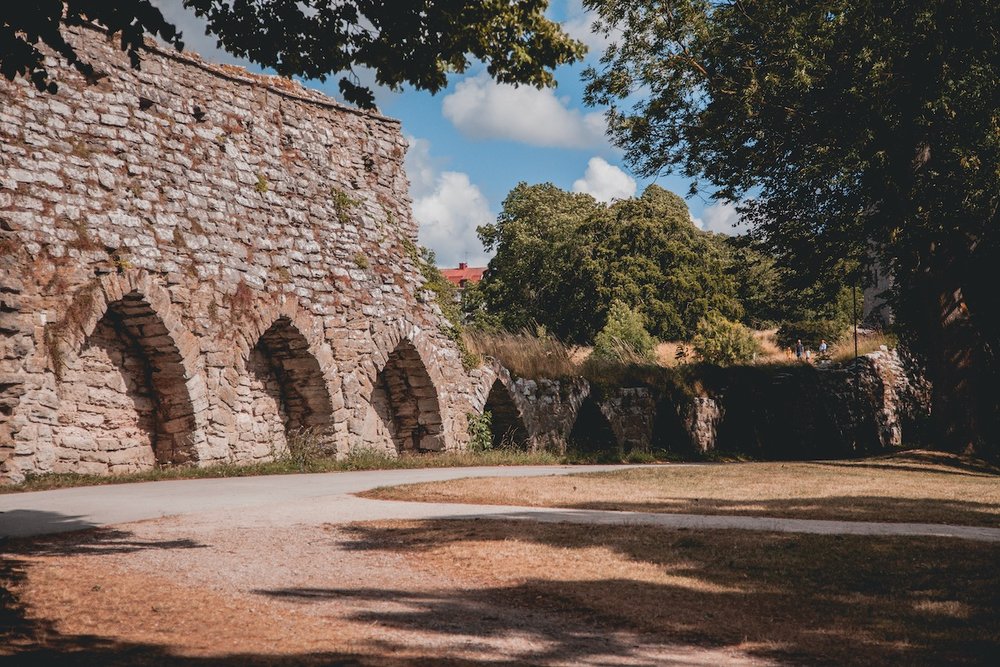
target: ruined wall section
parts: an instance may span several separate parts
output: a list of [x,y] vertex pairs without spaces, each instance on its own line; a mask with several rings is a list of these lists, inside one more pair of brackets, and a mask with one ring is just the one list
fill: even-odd
[[[286,80],[256,76],[149,45],[139,72],[101,32],[83,27],[69,36],[83,58],[99,65],[103,76],[90,83],[55,56],[46,60],[60,87],[57,95],[41,94],[23,80],[0,83],[0,477],[17,478],[24,472],[131,469],[159,456],[203,462],[261,460],[285,446],[280,424],[321,425],[338,451],[372,439],[370,396],[389,357],[405,338],[428,370],[440,415],[421,420],[435,424],[439,448],[460,447],[466,437],[467,383],[456,348],[441,332],[441,312],[425,298],[414,256],[416,234],[403,166],[406,145],[396,121],[350,109]],[[166,442],[140,462],[97,434],[145,431],[133,441]],[[157,425],[142,427],[154,410]]]

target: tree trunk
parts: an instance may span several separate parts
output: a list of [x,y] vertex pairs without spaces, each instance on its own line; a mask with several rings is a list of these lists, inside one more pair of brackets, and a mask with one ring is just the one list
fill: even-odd
[[921,305],[922,317],[904,318],[916,326],[916,331],[907,331],[915,340],[926,361],[928,378],[932,384],[932,417],[938,449],[994,459],[1000,455],[998,440],[1000,425],[998,397],[1000,386],[997,370],[986,350],[986,340],[971,316],[964,297],[961,283],[947,271],[924,273],[925,279],[914,284],[909,306]]

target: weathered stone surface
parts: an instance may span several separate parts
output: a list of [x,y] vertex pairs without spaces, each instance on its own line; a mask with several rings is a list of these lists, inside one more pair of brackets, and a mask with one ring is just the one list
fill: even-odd
[[[116,472],[163,464],[249,461],[283,452],[291,435],[315,431],[323,445],[343,454],[362,443],[389,451],[462,448],[472,385],[452,341],[442,334],[440,309],[423,297],[422,278],[406,248],[416,238],[403,163],[406,146],[396,121],[351,109],[288,81],[206,64],[194,56],[147,47],[140,72],[99,31],[80,27],[69,34],[83,58],[100,64],[108,75],[92,86],[58,57],[51,59],[61,86],[57,95],[41,94],[25,81],[0,82],[0,439],[0,479],[17,480],[26,472],[61,470]],[[140,109],[140,96],[154,103]]]

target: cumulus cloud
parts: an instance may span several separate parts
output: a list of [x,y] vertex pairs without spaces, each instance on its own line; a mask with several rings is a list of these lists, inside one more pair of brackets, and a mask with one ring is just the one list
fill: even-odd
[[585,10],[581,0],[570,0],[567,4],[566,10],[567,18],[562,24],[563,29],[572,37],[582,42],[587,46],[589,51],[588,55],[590,59],[601,56],[610,42],[609,36],[593,32],[593,23],[597,16],[597,12]]
[[435,251],[439,266],[457,266],[460,261],[475,266],[485,266],[489,259],[476,236],[476,226],[491,223],[495,218],[487,199],[465,173],[453,171],[442,171],[430,152],[430,144],[427,140],[411,138],[405,164],[411,183],[410,191],[413,202],[413,214],[419,225],[419,239],[421,244]]
[[601,157],[593,157],[588,161],[588,165],[583,178],[575,180],[571,188],[573,192],[590,194],[599,201],[607,203],[615,199],[623,199],[635,196],[637,186],[636,181],[617,166],[610,164]]
[[566,100],[557,98],[552,89],[538,89],[528,86],[515,87],[511,85],[497,83],[484,73],[458,82],[454,91],[443,98],[442,108],[444,116],[467,137],[479,139],[507,139],[537,146],[565,148],[592,148],[609,146],[605,136],[606,124],[603,115],[598,112],[585,113],[566,107]]
[[742,221],[735,205],[728,201],[720,201],[704,208],[700,217],[691,216],[693,221],[701,230],[733,235],[741,234],[747,230],[746,226]]

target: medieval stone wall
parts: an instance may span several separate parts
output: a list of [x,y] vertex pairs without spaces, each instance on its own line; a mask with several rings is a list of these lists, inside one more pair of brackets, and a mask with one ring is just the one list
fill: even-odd
[[348,108],[285,80],[256,76],[149,45],[138,72],[103,34],[84,27],[70,36],[82,57],[101,66],[103,76],[90,83],[55,56],[46,60],[61,85],[56,95],[42,94],[23,81],[0,83],[0,475],[17,480],[27,472],[70,471],[106,473],[170,463],[260,460],[282,452],[291,437],[312,432],[338,453],[363,443],[390,451],[450,449],[465,443],[470,384],[454,344],[441,333],[441,311],[425,296],[413,254],[416,235],[403,167],[406,145],[396,121]]

